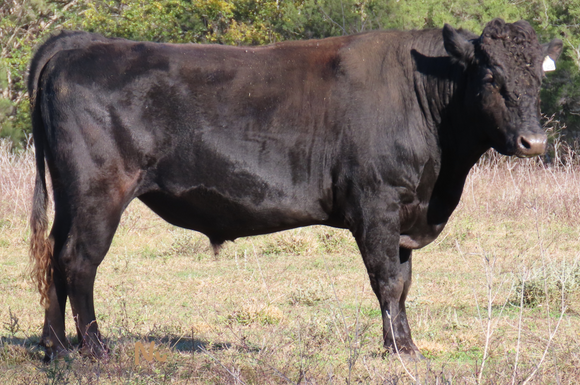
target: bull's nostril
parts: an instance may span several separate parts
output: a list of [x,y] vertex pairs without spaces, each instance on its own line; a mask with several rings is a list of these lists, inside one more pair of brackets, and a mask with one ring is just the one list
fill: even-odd
[[532,145],[525,139],[527,138],[521,137],[520,138],[519,142],[520,146],[527,150],[531,149]]

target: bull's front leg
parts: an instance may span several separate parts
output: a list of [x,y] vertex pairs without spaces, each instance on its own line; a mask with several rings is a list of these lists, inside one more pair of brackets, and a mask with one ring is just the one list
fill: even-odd
[[379,204],[378,207],[365,209],[367,215],[362,217],[353,231],[369,275],[371,286],[379,301],[382,312],[384,345],[392,353],[398,353],[408,358],[419,359],[423,357],[413,341],[405,309],[405,301],[412,282],[411,255],[411,250],[399,247],[400,230],[398,210],[389,209]]

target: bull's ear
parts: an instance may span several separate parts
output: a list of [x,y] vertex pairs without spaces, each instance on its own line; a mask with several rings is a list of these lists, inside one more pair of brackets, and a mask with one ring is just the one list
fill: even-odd
[[544,54],[543,68],[544,72],[554,71],[556,69],[555,64],[556,61],[560,55],[562,51],[563,47],[563,42],[559,39],[553,39],[552,41],[543,45],[543,56]]
[[474,46],[472,42],[468,40],[463,36],[449,24],[445,24],[443,30],[443,34],[444,44],[445,48],[449,55],[453,57],[463,63],[468,64],[472,62],[474,57]]

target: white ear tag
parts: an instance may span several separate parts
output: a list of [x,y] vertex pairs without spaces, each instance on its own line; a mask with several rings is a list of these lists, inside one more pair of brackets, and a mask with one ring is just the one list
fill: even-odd
[[544,72],[548,72],[556,70],[555,62],[554,61],[550,56],[546,56],[543,62],[543,68]]

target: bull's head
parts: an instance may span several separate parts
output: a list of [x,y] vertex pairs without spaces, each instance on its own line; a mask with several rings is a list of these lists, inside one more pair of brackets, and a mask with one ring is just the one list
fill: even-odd
[[544,154],[547,137],[540,124],[539,94],[542,78],[545,72],[555,69],[554,64],[562,49],[562,42],[556,39],[543,46],[539,44],[535,32],[525,20],[508,25],[502,19],[495,19],[487,24],[481,36],[470,40],[447,24],[443,30],[445,48],[450,55],[465,65],[469,79],[467,85],[465,102],[470,111],[475,105],[477,116],[473,116],[484,124],[485,134],[493,147],[502,154],[523,157]]

